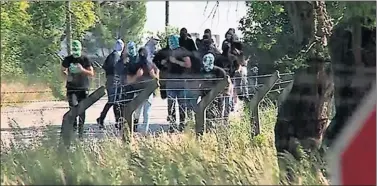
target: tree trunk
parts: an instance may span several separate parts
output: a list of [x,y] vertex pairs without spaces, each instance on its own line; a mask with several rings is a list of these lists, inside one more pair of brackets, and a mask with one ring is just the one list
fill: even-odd
[[[344,127],[349,118],[353,113],[363,98],[370,90],[372,84],[376,82],[376,27],[372,28],[368,28],[361,25],[361,23],[367,20],[360,17],[356,17],[346,22],[342,23],[335,28],[330,39],[329,47],[334,75],[335,91],[335,97],[336,113],[327,132],[326,137],[327,145],[331,145],[333,141]],[[352,29],[348,29],[349,25],[352,25]]]
[[66,31],[65,29],[66,37],[66,43],[67,51],[67,55],[71,55],[71,47],[72,49],[71,44],[72,44],[71,41],[72,37],[71,30],[72,32],[71,22],[71,18],[70,1],[67,1],[66,4]]
[[313,150],[317,150],[320,146],[323,135],[329,123],[329,117],[331,109],[331,99],[333,95],[333,84],[330,65],[328,57],[325,52],[327,41],[332,25],[326,11],[325,3],[323,1],[307,2],[295,1],[297,2],[285,2],[285,6],[295,33],[296,43],[301,45],[306,49],[305,60],[306,67],[297,71],[294,76],[294,83],[290,93],[279,109],[278,117],[275,128],[275,143],[278,154],[286,151],[292,154],[296,159],[300,159],[301,155],[298,147],[300,145],[309,152]]

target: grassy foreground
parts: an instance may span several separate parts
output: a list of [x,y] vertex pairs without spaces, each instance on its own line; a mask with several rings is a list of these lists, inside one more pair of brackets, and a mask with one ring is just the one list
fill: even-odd
[[[129,185],[133,184],[140,185],[150,185],[154,184],[161,185],[171,184],[196,185],[255,185],[290,184],[283,179],[279,177],[280,173],[278,168],[277,159],[273,138],[273,127],[276,113],[275,108],[271,107],[261,110],[261,120],[263,127],[263,134],[250,140],[249,131],[250,127],[247,121],[234,120],[229,130],[205,136],[201,141],[197,141],[192,132],[187,132],[183,135],[170,136],[166,134],[158,137],[139,138],[134,141],[132,145],[126,145],[117,139],[111,138],[98,142],[89,141],[78,143],[67,153],[59,153],[56,139],[42,140],[40,144],[25,148],[19,146],[2,153],[1,160],[1,185],[37,185],[56,184],[70,185],[74,184],[97,185]],[[291,164],[295,173],[302,179],[302,184],[313,185],[321,184],[310,170],[308,161],[303,160],[299,163],[292,160]]]

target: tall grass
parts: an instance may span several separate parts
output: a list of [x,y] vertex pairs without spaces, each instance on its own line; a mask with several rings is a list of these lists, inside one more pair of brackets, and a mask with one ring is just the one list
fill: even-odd
[[[3,107],[7,106],[22,105],[23,101],[37,100],[46,99],[53,99],[53,96],[51,92],[48,92],[52,89],[50,89],[46,86],[41,84],[28,84],[23,82],[19,82],[5,83],[1,82],[1,106]],[[10,92],[30,92],[28,93],[8,93]],[[47,92],[42,92],[45,91]]]
[[[49,184],[70,185],[74,184],[97,185],[129,185],[134,184],[139,185],[165,185],[169,184],[198,185],[264,185],[289,184],[288,182],[280,181],[277,157],[274,145],[273,130],[276,112],[274,106],[261,109],[262,134],[250,140],[250,126],[246,116],[237,119],[233,119],[230,128],[205,135],[199,142],[195,137],[194,133],[190,131],[184,133],[171,135],[163,134],[157,137],[139,137],[131,144],[126,145],[116,138],[108,138],[98,142],[91,141],[77,142],[69,151],[59,151],[57,137],[43,140],[39,143],[27,148],[13,147],[6,152],[2,152],[1,161],[1,185],[44,185]],[[303,184],[318,184],[316,176],[306,169],[304,163],[296,163],[292,160],[296,171],[303,179]]]

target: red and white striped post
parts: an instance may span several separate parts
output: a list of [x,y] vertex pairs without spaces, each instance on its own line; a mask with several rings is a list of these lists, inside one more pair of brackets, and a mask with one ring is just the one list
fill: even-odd
[[377,96],[376,86],[373,86],[369,94],[365,96],[363,101],[348,122],[349,122],[338,138],[335,142],[333,151],[329,155],[329,162],[331,173],[331,185],[376,185],[376,94]]

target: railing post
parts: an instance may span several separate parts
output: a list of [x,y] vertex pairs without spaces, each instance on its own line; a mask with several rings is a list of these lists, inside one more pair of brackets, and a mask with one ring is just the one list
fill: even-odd
[[83,101],[79,102],[77,106],[70,108],[70,110],[64,114],[61,129],[62,138],[65,145],[69,145],[71,141],[73,130],[73,125],[74,121],[78,115],[82,114],[87,109],[102,97],[105,95],[105,87],[101,86],[91,94],[85,99]]
[[264,84],[262,88],[257,91],[256,92],[252,99],[251,99],[249,104],[250,108],[251,122],[250,120],[251,128],[251,136],[253,137],[260,134],[261,133],[261,129],[259,119],[259,104],[264,98],[267,94],[273,87],[279,78],[280,78],[279,73],[277,70],[268,80],[266,84]]
[[221,93],[224,91],[227,86],[229,86],[229,82],[228,82],[227,78],[225,78],[218,83],[217,83],[215,87],[204,97],[201,100],[197,105],[197,108],[195,112],[195,123],[196,121],[195,127],[196,135],[198,136],[203,135],[205,127],[205,113],[206,109],[211,102]]
[[154,79],[148,82],[145,82],[145,86],[146,88],[142,91],[131,101],[123,106],[123,111],[122,116],[124,117],[125,121],[128,124],[123,123],[121,133],[122,131],[122,137],[125,142],[129,142],[132,137],[133,129],[134,125],[133,120],[133,114],[136,109],[140,107],[140,105],[144,103],[148,98],[159,86],[158,79]]
[[293,86],[293,81],[294,83],[293,79],[292,82],[291,82],[286,86],[278,97],[277,104],[278,109],[279,109],[281,105],[287,97],[289,94]]

